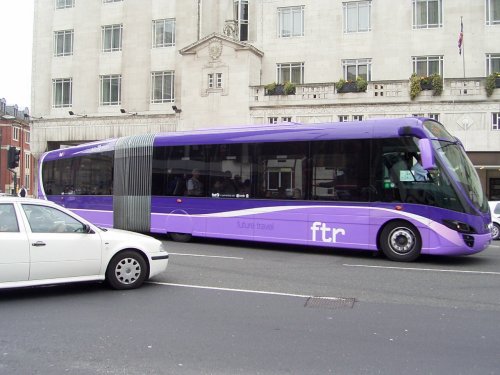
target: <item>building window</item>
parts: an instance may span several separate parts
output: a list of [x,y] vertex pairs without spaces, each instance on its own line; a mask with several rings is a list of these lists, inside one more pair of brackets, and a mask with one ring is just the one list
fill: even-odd
[[223,82],[222,79],[222,73],[216,73],[216,88],[222,88],[223,84],[221,83]]
[[174,71],[163,71],[159,72],[152,72],[152,103],[164,103],[173,102],[175,98],[174,95]]
[[304,36],[304,6],[298,6],[295,7],[278,8],[278,16],[279,22],[278,29],[279,27],[278,33],[279,37],[291,37]]
[[153,20],[153,48],[158,48],[171,46],[175,46],[175,19],[162,19],[158,20]]
[[65,78],[63,79],[55,79],[51,82],[53,82],[53,108],[59,108],[68,107],[72,106],[72,78]]
[[27,131],[25,133],[25,142],[26,144],[30,144],[30,133],[31,132]]
[[436,121],[439,121],[439,114],[437,113],[429,113],[429,118],[430,118]]
[[417,29],[422,28],[431,28],[442,27],[442,0],[413,0],[413,28]]
[[288,117],[290,116],[286,117],[282,117],[281,120],[283,122],[292,122],[292,117]]
[[56,9],[59,9],[70,8],[74,7],[74,0],[56,0]]
[[493,25],[500,24],[500,0],[486,0],[486,24],[489,25]]
[[367,81],[371,81],[371,59],[349,59],[342,61],[344,79],[350,81],[355,81],[357,77],[361,77]]
[[13,127],[12,139],[15,141],[18,141],[19,140],[20,132],[20,128],[16,127]]
[[29,170],[31,167],[31,163],[30,154],[26,153],[24,154],[25,156],[25,169]]
[[29,175],[25,175],[25,181],[24,186],[28,191],[30,188],[30,177]]
[[102,51],[105,52],[121,51],[122,47],[122,35],[123,25],[119,24],[112,25],[102,26]]
[[423,56],[419,57],[412,57],[413,63],[413,73],[415,73],[419,76],[429,76],[434,74],[438,74],[443,76],[443,56]]
[[63,31],[58,31],[54,32],[54,56],[67,56],[73,54],[73,50],[74,30],[65,30]]
[[304,63],[281,63],[277,65],[277,81],[281,84],[286,82],[290,82],[296,84],[304,84]]
[[353,121],[362,121],[363,119],[363,115],[353,115],[352,118]]
[[349,121],[349,116],[347,115],[340,115],[338,116],[339,122],[345,122]]
[[271,124],[277,124],[278,122],[278,117],[269,117],[268,119],[268,123]]
[[492,130],[500,130],[500,112],[496,113],[492,113]]
[[353,32],[362,32],[371,31],[370,11],[371,13],[371,1],[355,1],[353,2],[347,2],[343,3],[344,17],[344,32],[348,33]]
[[500,54],[487,54],[486,57],[487,68],[486,71],[486,75],[489,75],[496,72],[500,72]]
[[100,77],[101,84],[100,97],[100,105],[104,106],[117,105],[121,104],[121,75],[104,75]]
[[247,41],[248,39],[248,0],[234,0],[234,19],[237,21],[239,34],[239,41]]

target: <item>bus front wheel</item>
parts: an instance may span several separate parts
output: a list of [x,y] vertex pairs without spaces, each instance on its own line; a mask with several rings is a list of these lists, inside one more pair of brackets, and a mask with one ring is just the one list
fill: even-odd
[[191,235],[192,234],[170,232],[169,234],[172,240],[176,242],[188,242],[190,241],[192,237]]
[[420,254],[422,245],[421,237],[416,227],[409,223],[404,221],[395,221],[387,224],[382,230],[380,238],[380,247],[387,258],[394,261],[412,261],[418,258]]

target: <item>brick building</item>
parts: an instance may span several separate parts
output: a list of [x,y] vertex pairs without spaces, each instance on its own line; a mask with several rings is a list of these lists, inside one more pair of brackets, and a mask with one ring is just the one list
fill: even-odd
[[[15,188],[19,190],[21,186],[25,186],[29,195],[33,195],[34,189],[34,182],[36,166],[30,148],[30,140],[31,134],[28,109],[19,110],[17,105],[8,106],[6,101],[3,97],[0,101],[0,193],[4,193],[11,194],[16,193]],[[20,152],[19,166],[15,170],[17,178],[16,185],[14,182],[14,174],[8,168],[8,152],[10,147],[16,147]]]

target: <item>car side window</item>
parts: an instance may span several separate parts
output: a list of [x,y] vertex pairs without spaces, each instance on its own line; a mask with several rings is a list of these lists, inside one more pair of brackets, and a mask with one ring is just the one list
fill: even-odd
[[51,207],[27,204],[23,204],[22,207],[27,217],[32,232],[35,233],[83,233],[85,226],[77,220],[63,212]]
[[19,232],[19,228],[16,215],[13,204],[0,204],[0,232]]

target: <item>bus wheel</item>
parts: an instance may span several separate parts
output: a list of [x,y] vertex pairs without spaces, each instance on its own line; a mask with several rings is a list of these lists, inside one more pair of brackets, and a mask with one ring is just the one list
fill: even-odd
[[402,221],[395,221],[387,224],[381,232],[380,243],[381,248],[386,257],[394,261],[412,261],[418,258],[420,254],[422,244],[419,232],[412,224]]
[[173,233],[169,233],[172,240],[176,242],[188,242],[190,241],[192,237],[191,234],[180,233],[176,233],[172,232]]
[[106,274],[106,280],[112,288],[121,290],[126,289],[133,289],[141,286],[147,277],[148,271],[147,263],[142,256],[135,251],[127,250],[115,255],[111,260],[108,266]]
[[492,239],[495,240],[499,240],[500,238],[500,225],[496,223],[493,223],[492,234]]

